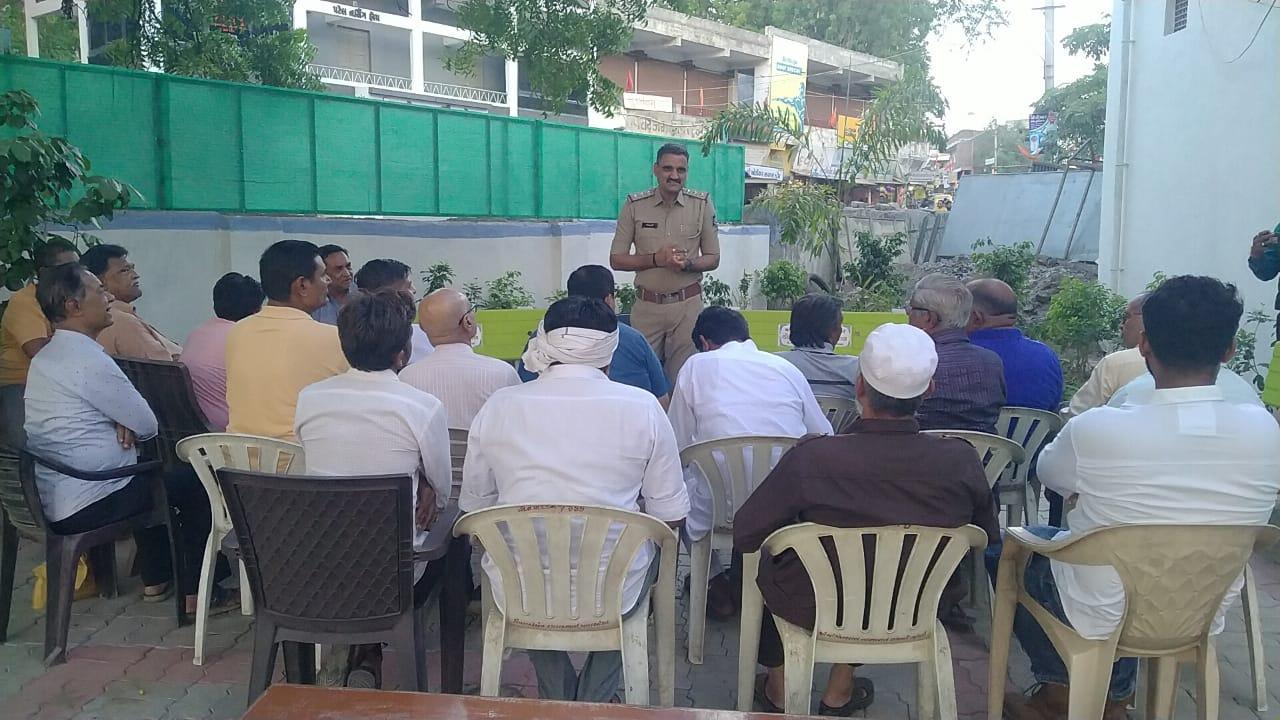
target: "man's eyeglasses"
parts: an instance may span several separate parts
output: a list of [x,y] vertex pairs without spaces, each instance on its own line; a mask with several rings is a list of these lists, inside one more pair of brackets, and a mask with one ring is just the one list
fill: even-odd
[[909,306],[907,310],[908,313],[915,312],[921,312],[928,313],[932,311],[930,309],[918,306]]
[[473,304],[469,304],[469,308],[460,318],[457,325],[462,325],[465,320],[468,316],[473,314],[478,308]]

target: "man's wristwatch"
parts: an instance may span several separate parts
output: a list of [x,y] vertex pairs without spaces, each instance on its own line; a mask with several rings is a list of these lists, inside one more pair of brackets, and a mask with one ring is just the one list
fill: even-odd
[[686,259],[682,266],[682,272],[691,272],[692,267],[694,261]]

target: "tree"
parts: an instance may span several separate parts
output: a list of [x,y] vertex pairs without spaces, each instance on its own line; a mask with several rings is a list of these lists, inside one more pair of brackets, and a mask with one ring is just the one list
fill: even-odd
[[322,90],[324,85],[306,68],[316,54],[303,29],[292,29],[292,3],[285,0],[167,0],[159,14],[151,0],[93,0],[92,11],[98,19],[124,21],[127,28],[126,37],[110,44],[105,52],[111,64],[142,69],[150,64],[172,74],[301,89]]
[[[117,180],[88,174],[90,163],[78,149],[62,138],[46,136],[37,129],[38,106],[34,98],[24,91],[9,91],[0,96],[0,123],[6,130],[6,139],[0,140],[0,276],[8,290],[18,290],[35,275],[35,253],[53,236],[65,237],[49,231],[50,227],[78,227],[85,224],[97,226],[99,218],[111,219],[116,211],[126,209],[137,192],[132,187]],[[97,241],[76,231],[71,239],[91,243]]]
[[[1029,170],[1032,164],[1031,160],[1019,150],[1020,145],[1024,149],[1028,142],[1027,122],[1022,120],[1005,123],[997,123],[993,121],[982,133],[974,137],[972,142],[975,171],[979,173],[1002,172],[1017,172]],[[983,163],[997,154],[998,149],[998,156],[994,168]]]
[[[37,17],[37,25],[39,32],[39,48],[41,57],[58,60],[73,61],[78,59],[78,28],[74,22],[56,13]],[[7,29],[11,32],[11,52],[15,54],[24,54],[27,48],[26,41],[26,25],[22,0],[1,0],[0,5],[0,28]]]
[[1082,55],[1095,61],[1092,72],[1068,84],[1048,90],[1037,102],[1035,108],[1038,113],[1057,113],[1057,131],[1047,138],[1044,156],[1054,162],[1061,162],[1075,157],[1091,160],[1099,158],[1102,153],[1105,119],[1108,65],[1106,61],[1109,46],[1110,22],[1078,27],[1063,40],[1063,45],[1071,55]]
[[622,89],[599,71],[600,58],[623,53],[628,49],[633,25],[644,17],[651,0],[500,0],[469,0],[458,11],[458,25],[474,34],[446,64],[451,71],[472,74],[478,60],[486,56],[498,56],[518,61],[534,92],[542,99],[553,114],[558,114],[571,98],[585,98],[592,108],[610,117],[619,106]]

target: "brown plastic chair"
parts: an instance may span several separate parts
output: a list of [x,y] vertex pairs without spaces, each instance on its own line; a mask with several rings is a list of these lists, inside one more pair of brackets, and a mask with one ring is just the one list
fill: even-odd
[[[1128,525],[1100,529],[1061,540],[1042,540],[1020,527],[1007,530],[998,571],[990,663],[988,716],[993,720],[1001,718],[1014,613],[1021,604],[1043,629],[1068,668],[1070,683],[1070,718],[1097,718],[1103,715],[1113,660],[1120,657],[1148,658],[1147,716],[1173,718],[1179,662],[1196,663],[1198,715],[1201,719],[1218,717],[1219,671],[1211,628],[1224,598],[1254,551],[1280,540],[1280,529],[1271,526],[1195,525]],[[1023,584],[1026,566],[1033,553],[1079,566],[1110,566],[1116,571],[1124,588],[1125,608],[1119,627],[1105,640],[1084,639],[1027,594]]]
[[176,455],[176,444],[189,436],[220,431],[211,427],[196,398],[188,369],[181,363],[128,358],[116,358],[116,362],[155,413],[159,428],[154,444],[155,452],[150,453],[162,461],[165,473],[190,472],[190,466]]
[[[161,462],[154,460],[106,471],[82,471],[36,455],[24,448],[17,457],[9,450],[0,451],[0,505],[3,509],[2,548],[0,552],[0,642],[6,641],[13,592],[19,536],[45,544],[48,595],[46,605],[44,664],[50,666],[65,662],[77,563],[82,554],[88,553],[101,594],[105,597],[114,597],[118,591],[115,569],[114,542],[131,536],[135,530],[162,525],[166,526],[171,548],[176,548],[175,527],[160,473]],[[153,497],[152,509],[85,533],[62,535],[52,530],[45,517],[35,479],[35,468],[37,464],[86,482],[100,482],[131,476],[143,476],[151,482]],[[184,594],[175,591],[174,599],[177,622],[181,626],[187,623]],[[176,553],[172,552],[174,586],[181,586]]]
[[[425,622],[417,616],[414,600],[414,561],[438,561],[448,554],[458,510],[451,506],[436,519],[425,550],[414,552],[412,477],[391,475],[355,477],[279,475],[219,468],[216,472],[235,530],[256,608],[254,643],[248,695],[249,705],[267,689],[273,675],[277,646],[284,641],[286,675],[291,681],[314,682],[314,643],[351,645],[384,642],[395,646],[402,689],[426,690]],[[441,603],[441,625],[465,625],[465,608],[444,599]],[[460,664],[463,648],[442,640],[442,658]],[[457,582],[456,572],[445,571],[444,586]],[[442,663],[442,681],[447,673]]]

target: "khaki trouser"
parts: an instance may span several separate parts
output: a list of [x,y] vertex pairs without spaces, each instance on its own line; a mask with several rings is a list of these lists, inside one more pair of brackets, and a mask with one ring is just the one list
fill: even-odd
[[698,295],[679,302],[661,304],[640,300],[634,304],[631,314],[631,325],[643,334],[663,365],[666,376],[673,387],[680,368],[697,350],[693,343],[692,332],[702,307],[702,296]]

